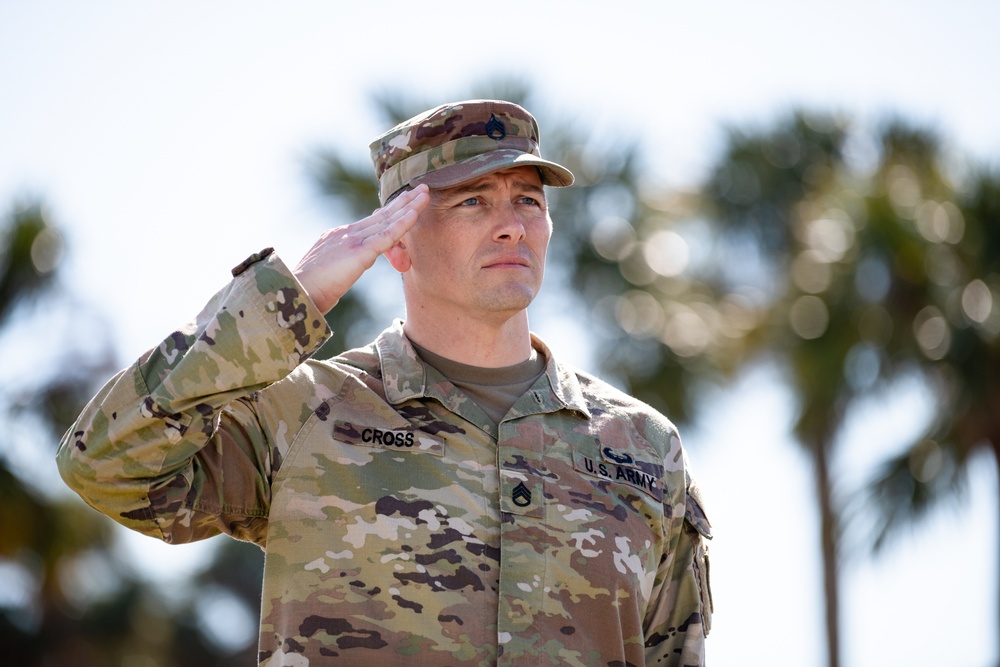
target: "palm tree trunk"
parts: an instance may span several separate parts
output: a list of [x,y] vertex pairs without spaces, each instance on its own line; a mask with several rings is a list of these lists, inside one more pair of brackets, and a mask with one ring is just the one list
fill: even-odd
[[829,473],[828,448],[824,441],[816,448],[815,457],[817,492],[821,518],[821,538],[825,607],[825,618],[828,658],[828,667],[840,667],[839,583],[838,548],[838,523],[832,497],[832,486]]

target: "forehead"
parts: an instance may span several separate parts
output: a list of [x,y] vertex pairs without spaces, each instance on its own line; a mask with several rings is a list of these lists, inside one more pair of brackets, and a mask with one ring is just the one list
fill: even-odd
[[507,184],[518,187],[527,187],[543,193],[542,181],[537,168],[533,166],[513,167],[490,173],[470,181],[446,188],[433,190],[438,193],[445,194],[456,192],[479,191],[497,188]]

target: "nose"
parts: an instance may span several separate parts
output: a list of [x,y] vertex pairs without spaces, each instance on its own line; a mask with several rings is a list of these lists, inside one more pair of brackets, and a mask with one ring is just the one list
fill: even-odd
[[507,241],[520,242],[525,238],[526,234],[525,227],[513,203],[509,202],[495,209],[497,218],[493,232],[493,237],[495,241]]

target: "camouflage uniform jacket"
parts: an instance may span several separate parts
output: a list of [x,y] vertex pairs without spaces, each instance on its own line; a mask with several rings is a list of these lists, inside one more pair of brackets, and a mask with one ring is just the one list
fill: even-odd
[[106,385],[64,437],[58,456],[62,476],[87,502],[126,526],[174,544],[225,533],[260,545],[266,553],[259,645],[261,665],[377,664],[382,665],[701,665],[710,615],[704,538],[709,535],[675,429],[662,415],[608,385],[558,363],[537,337],[533,342],[548,358],[546,371],[496,428],[477,406],[415,355],[398,321],[370,345],[329,361],[306,360],[330,334],[321,315],[276,255],[265,255],[238,267],[236,278],[211,301],[195,322],[177,331]]

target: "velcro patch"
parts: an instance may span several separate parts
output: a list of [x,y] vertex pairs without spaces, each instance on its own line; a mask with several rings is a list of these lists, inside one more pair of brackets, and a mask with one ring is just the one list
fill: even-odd
[[[588,457],[574,450],[574,467],[577,471],[592,477],[619,484],[625,484],[645,493],[662,503],[663,491],[659,477],[651,475],[636,467]],[[642,462],[635,462],[635,466],[642,465]]]
[[412,427],[395,428],[391,429],[359,425],[347,421],[337,420],[333,424],[333,437],[338,441],[354,445],[386,449],[392,451],[403,451],[428,453],[438,456],[444,456],[444,446],[442,441]]

